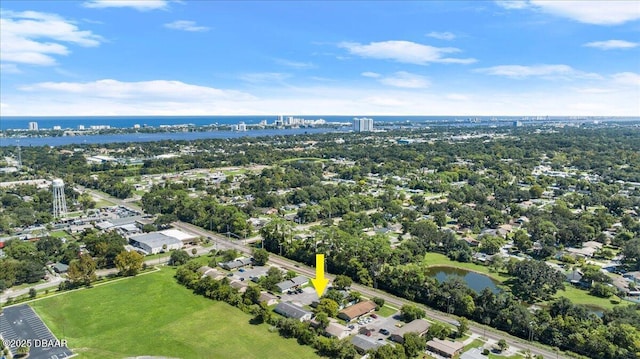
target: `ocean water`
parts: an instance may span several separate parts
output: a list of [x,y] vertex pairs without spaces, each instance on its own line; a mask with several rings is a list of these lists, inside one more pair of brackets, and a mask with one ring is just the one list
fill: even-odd
[[267,136],[284,135],[292,135],[313,134],[333,132],[338,132],[340,131],[332,128],[289,128],[285,129],[276,129],[250,130],[242,132],[234,131],[178,132],[138,133],[107,134],[51,137],[22,137],[0,138],[0,147],[13,146],[19,145],[23,147],[34,146],[60,146],[74,144],[91,144],[114,143],[139,142],[149,142],[165,140],[187,141],[199,139],[218,139]]
[[[329,128],[252,129],[245,132],[218,130],[195,132],[122,133],[118,134],[62,136],[63,137],[28,137],[20,135],[15,137],[0,137],[0,146],[59,146],[73,144],[93,144],[117,142],[149,142],[163,140],[180,140],[211,139],[307,134],[350,131],[351,127],[342,127],[341,129]],[[197,126],[216,125],[232,125],[243,122],[249,125],[259,123],[264,120],[269,124],[273,124],[278,117],[274,116],[126,116],[110,117],[106,116],[96,117],[0,117],[0,130],[27,130],[29,122],[36,121],[40,129],[51,129],[55,126],[59,126],[63,129],[76,129],[81,125],[87,127],[101,125],[108,125],[112,128],[131,128],[135,125],[154,127],[165,125],[193,125]],[[549,122],[587,122],[612,120],[617,121],[640,121],[638,118],[584,118],[550,117],[537,118],[517,116],[496,117],[490,116],[469,117],[461,116],[292,116],[312,120],[323,119],[328,122],[336,122],[349,123],[355,117],[372,117],[376,127],[384,123],[393,124],[420,124],[428,126],[511,126],[515,120],[522,121],[523,125],[548,123]]]
[[[51,129],[55,126],[59,126],[63,129],[76,129],[81,125],[88,127],[94,125],[108,125],[114,128],[131,128],[135,125],[157,127],[164,125],[171,125],[192,124],[197,126],[214,125],[230,125],[242,122],[249,124],[257,124],[264,120],[269,124],[274,123],[278,116],[271,116],[103,116],[81,117],[70,116],[62,117],[24,117],[0,116],[0,130],[18,129],[27,130],[29,122],[37,122],[40,129]],[[375,122],[396,122],[427,123],[456,122],[460,123],[477,122],[511,122],[517,120],[534,120],[534,118],[529,118],[521,116],[482,116],[478,117],[460,116],[374,116],[360,115],[338,116],[301,116],[293,115],[293,117],[311,120],[323,119],[329,122],[351,122],[354,117],[366,117],[373,118]],[[535,118],[542,121],[561,119],[559,118],[545,118]]]

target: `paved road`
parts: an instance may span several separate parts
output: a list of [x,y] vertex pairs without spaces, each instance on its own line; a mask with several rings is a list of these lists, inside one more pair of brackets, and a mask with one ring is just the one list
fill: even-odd
[[[544,348],[537,345],[533,345],[521,339],[504,332],[498,331],[492,328],[488,329],[473,322],[470,322],[470,331],[475,334],[486,337],[492,340],[497,341],[501,339],[506,339],[511,347],[525,349],[529,349],[533,355],[542,355],[545,359],[562,358],[568,358],[550,348]],[[225,237],[218,234],[184,222],[174,222],[173,225],[178,228],[195,233],[200,236],[214,238],[215,249],[234,249],[251,256],[251,249],[240,243],[229,240]],[[385,299],[386,302],[399,308],[403,305],[408,303],[417,304],[378,290],[357,284],[353,284],[352,288],[358,291],[365,296],[370,297],[376,296]],[[273,254],[270,254],[270,262],[278,265],[284,268],[296,271],[311,277],[315,277],[315,269]],[[85,189],[95,196],[115,203],[137,211],[143,211],[140,207],[130,203],[120,200],[89,189]],[[440,321],[448,322],[456,318],[453,316],[449,316],[443,313],[422,305],[418,305],[424,309],[429,317]],[[326,277],[331,280],[335,276],[328,273]]]
[[[483,336],[496,342],[501,339],[506,339],[511,347],[516,347],[524,350],[529,349],[533,355],[539,354],[548,359],[558,358],[567,358],[567,357],[552,350],[529,344],[525,342],[521,339],[493,329],[487,329],[470,321],[470,331],[479,336]],[[220,235],[190,224],[182,222],[176,222],[172,224],[178,228],[195,233],[201,236],[210,237],[214,238],[218,245],[218,249],[235,249],[247,255],[251,255],[251,249],[235,241],[231,241]],[[399,308],[406,304],[417,304],[379,290],[357,284],[355,284],[351,287],[367,297],[379,297],[385,299],[385,302]],[[315,269],[299,263],[271,253],[269,261],[284,268],[292,270],[308,276],[312,278],[315,277]],[[428,317],[434,319],[444,322],[449,322],[457,318],[422,305],[418,305],[426,311]],[[326,277],[331,280],[335,276],[327,273]]]

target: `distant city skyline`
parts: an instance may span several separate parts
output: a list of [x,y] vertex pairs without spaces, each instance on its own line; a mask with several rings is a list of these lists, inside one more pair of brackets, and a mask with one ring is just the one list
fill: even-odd
[[25,116],[266,115],[281,113],[305,115],[333,115],[356,114],[376,115],[531,116],[640,116],[640,4],[636,1],[431,1],[419,2],[279,1],[257,2],[205,1],[189,2],[164,0],[122,1],[91,0],[87,1],[2,1],[0,16],[0,116]]

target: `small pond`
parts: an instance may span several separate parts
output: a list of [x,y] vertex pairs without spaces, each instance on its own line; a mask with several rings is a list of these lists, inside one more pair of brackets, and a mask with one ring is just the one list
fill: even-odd
[[501,292],[497,286],[498,282],[485,275],[459,268],[436,266],[428,268],[428,275],[434,276],[439,282],[443,282],[450,276],[455,276],[459,277],[473,290],[478,293],[482,292],[487,287],[495,293]]

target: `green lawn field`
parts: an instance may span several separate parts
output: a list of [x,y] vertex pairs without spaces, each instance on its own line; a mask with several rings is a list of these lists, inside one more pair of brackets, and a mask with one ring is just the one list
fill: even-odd
[[176,283],[173,277],[175,269],[164,268],[160,271],[95,287],[91,289],[72,292],[34,302],[32,306],[58,338],[68,340],[69,347],[82,358],[120,358],[147,355],[185,358],[318,358],[311,347],[297,345],[295,340],[282,338],[276,333],[269,332],[267,325],[249,325],[251,316],[225,303],[213,301],[197,295]]

